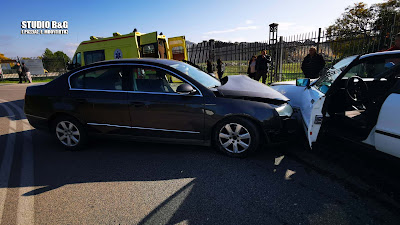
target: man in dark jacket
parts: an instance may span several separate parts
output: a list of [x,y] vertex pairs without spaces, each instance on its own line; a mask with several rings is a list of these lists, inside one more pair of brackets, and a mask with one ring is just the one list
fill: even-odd
[[27,82],[27,72],[29,72],[29,71],[28,67],[26,67],[24,62],[23,62],[21,67],[22,71],[22,76],[24,80],[24,82]]
[[17,62],[15,68],[17,71],[17,72],[19,79],[19,83],[22,83],[22,79],[24,79],[24,82],[26,82],[26,78],[24,75],[23,77],[22,68],[19,62]]
[[322,56],[323,55],[317,54],[316,49],[315,47],[311,47],[309,50],[309,54],[305,57],[302,63],[301,68],[306,78],[314,79],[319,77],[319,72],[324,68],[325,64],[325,62]]
[[256,71],[255,80],[258,81],[262,76],[262,81],[265,85],[268,70],[269,68],[269,63],[271,63],[271,57],[265,53],[267,53],[267,51],[265,50],[263,50],[261,55],[258,56],[256,60]]
[[384,51],[389,51],[400,50],[400,33],[397,33],[395,37],[395,44],[390,48]]

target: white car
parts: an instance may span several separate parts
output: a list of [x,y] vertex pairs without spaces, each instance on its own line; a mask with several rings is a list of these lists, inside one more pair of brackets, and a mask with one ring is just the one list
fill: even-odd
[[310,147],[316,142],[320,133],[335,135],[360,143],[369,145],[378,150],[400,158],[400,51],[388,51],[348,57],[338,62],[322,76],[318,79],[313,81],[309,79],[298,79],[292,82],[282,82],[270,84],[272,88],[280,92],[290,99],[290,103],[301,121],[309,141]]

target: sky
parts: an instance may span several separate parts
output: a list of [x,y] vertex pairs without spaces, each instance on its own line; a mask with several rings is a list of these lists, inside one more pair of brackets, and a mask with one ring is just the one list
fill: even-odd
[[[197,43],[206,40],[212,39],[224,41],[241,42],[268,41],[269,23],[278,23],[278,36],[285,36],[317,31],[320,28],[325,28],[332,24],[344,11],[346,7],[361,1],[347,0],[307,0],[303,1],[295,0],[263,0],[243,1],[239,0],[165,1],[141,0],[99,1],[47,1],[16,1],[4,1],[1,5],[0,11],[2,16],[0,23],[0,52],[7,57],[36,57],[42,55],[47,47],[53,52],[61,50],[71,57],[81,41],[89,40],[89,36],[109,37],[115,32],[126,34],[132,32],[134,28],[143,33],[147,33],[156,31],[161,32],[168,37],[185,36],[187,40]],[[35,35],[21,34],[21,21],[68,21],[68,35]],[[369,5],[382,2],[385,0],[362,0]]]

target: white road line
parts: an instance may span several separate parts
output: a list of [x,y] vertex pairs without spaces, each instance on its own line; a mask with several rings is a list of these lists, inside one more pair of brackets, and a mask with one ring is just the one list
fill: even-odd
[[[17,212],[17,224],[25,225],[34,224],[34,195],[24,196],[25,193],[32,193],[34,189],[34,173],[32,139],[31,127],[29,123],[26,119],[21,119],[23,127],[23,142],[21,172],[19,194]],[[10,105],[18,111],[20,118],[24,117],[24,113],[22,109],[13,103],[9,102]]]
[[[5,149],[2,162],[1,161],[0,170],[0,224],[2,224],[1,222],[4,211],[6,197],[7,195],[8,186],[11,170],[11,168],[13,160],[15,143],[16,133],[15,134],[16,128],[16,121],[12,120],[10,120],[9,131],[9,135],[7,135],[7,140],[5,144]],[[4,104],[0,104],[0,106],[4,108],[6,111],[8,116],[12,116],[14,114],[13,113],[9,107],[8,107]],[[0,102],[4,103],[4,101],[0,99]]]

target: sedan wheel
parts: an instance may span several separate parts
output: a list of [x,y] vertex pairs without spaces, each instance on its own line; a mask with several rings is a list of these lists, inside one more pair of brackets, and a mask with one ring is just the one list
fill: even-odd
[[79,145],[80,137],[80,133],[77,127],[72,123],[68,121],[62,121],[58,123],[56,129],[56,133],[57,137],[61,143],[69,147],[72,147],[77,145],[78,143]]
[[227,124],[223,127],[222,128],[219,133],[219,141],[226,151],[237,154],[245,151],[249,148],[251,141],[251,136],[249,132],[246,128],[239,124],[235,123],[231,123]]
[[66,116],[64,117],[65,116],[58,118],[53,122],[53,130],[57,139],[63,146],[69,150],[73,150],[74,151],[79,149],[84,146],[87,141],[87,135],[85,130],[83,126],[75,118]]
[[228,155],[235,157],[244,157],[258,148],[260,143],[259,138],[260,136],[257,127],[250,121],[244,118],[238,117],[232,117],[219,122],[216,126],[214,130],[214,142],[219,150],[223,152]]

